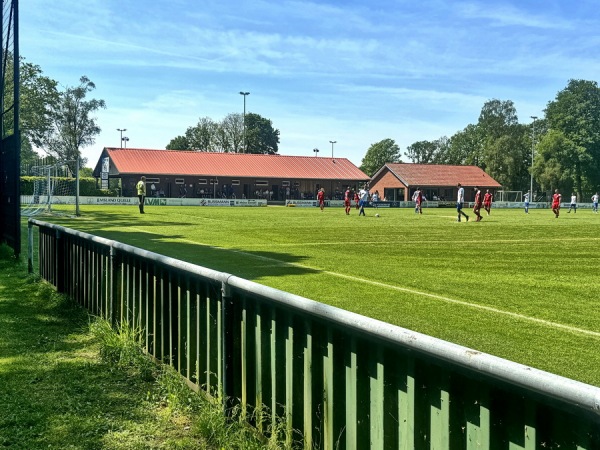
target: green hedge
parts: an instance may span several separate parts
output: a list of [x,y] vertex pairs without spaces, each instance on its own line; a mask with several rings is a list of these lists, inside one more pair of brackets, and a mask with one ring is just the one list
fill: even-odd
[[[79,178],[79,190],[80,196],[100,196],[117,197],[119,194],[118,180],[111,180],[109,190],[97,188],[97,180],[91,177]],[[26,176],[21,176],[21,195],[33,195],[34,191],[34,185],[35,181],[42,181],[46,179],[44,177]],[[74,178],[58,177],[53,177],[53,180],[59,182],[63,181],[69,183],[69,182],[74,183]]]

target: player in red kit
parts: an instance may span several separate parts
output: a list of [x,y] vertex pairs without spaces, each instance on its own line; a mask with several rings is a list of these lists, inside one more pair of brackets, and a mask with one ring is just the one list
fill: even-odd
[[355,208],[358,210],[359,208],[360,198],[358,192],[355,192],[354,195]]
[[482,217],[480,213],[480,211],[482,204],[482,196],[481,192],[479,188],[475,187],[476,194],[475,195],[474,206],[473,211],[477,217],[476,222],[477,222],[481,221]]
[[555,218],[559,217],[560,208],[561,198],[562,197],[558,190],[559,189],[555,189],[555,193],[553,194],[552,203],[552,210],[555,214]]
[[344,203],[346,215],[348,215],[350,214],[351,204],[351,191],[349,185],[347,189],[345,192],[344,199]]
[[324,188],[322,188],[318,191],[317,198],[318,201],[321,211],[325,210],[324,209]]
[[487,189],[483,199],[483,204],[484,208],[487,213],[488,217],[490,215],[490,211],[492,202],[492,195],[489,191],[489,189]]

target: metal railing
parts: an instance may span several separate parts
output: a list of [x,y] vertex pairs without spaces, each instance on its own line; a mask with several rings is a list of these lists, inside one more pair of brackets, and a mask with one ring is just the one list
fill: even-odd
[[29,262],[33,271],[33,226],[39,227],[39,275],[92,312],[118,323],[125,322],[144,328],[143,346],[150,355],[174,367],[193,387],[223,400],[224,404],[241,406],[249,423],[266,435],[275,421],[287,430],[287,443],[298,442],[307,449],[559,449],[588,450],[600,448],[600,389],[349,312],[222,273],[113,241],[33,219],[29,220]]

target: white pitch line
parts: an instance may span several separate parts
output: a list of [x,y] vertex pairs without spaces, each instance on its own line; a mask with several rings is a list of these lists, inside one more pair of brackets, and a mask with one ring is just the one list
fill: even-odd
[[593,331],[533,317],[488,306],[468,302],[439,295],[388,284],[341,273],[324,270],[297,263],[281,261],[277,259],[245,252],[197,242],[185,239],[177,239],[177,240],[205,246],[220,250],[228,251],[263,260],[276,262],[280,265],[287,265],[321,272],[333,276],[354,281],[359,281],[380,287],[430,298],[467,307],[486,311],[511,317],[516,319],[530,322],[579,334],[600,338],[600,332]]

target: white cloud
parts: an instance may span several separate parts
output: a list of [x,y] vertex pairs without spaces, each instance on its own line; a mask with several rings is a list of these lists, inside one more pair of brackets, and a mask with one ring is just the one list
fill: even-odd
[[483,20],[488,24],[492,26],[534,28],[552,30],[572,30],[575,25],[571,22],[556,15],[546,15],[547,8],[542,8],[532,11],[523,7],[519,8],[515,6],[506,3],[502,4],[468,2],[466,3],[457,3],[455,7],[459,15],[466,19],[473,20]]

